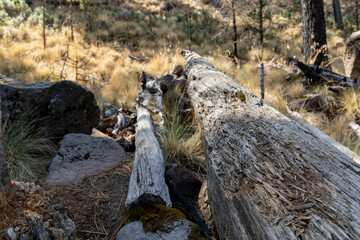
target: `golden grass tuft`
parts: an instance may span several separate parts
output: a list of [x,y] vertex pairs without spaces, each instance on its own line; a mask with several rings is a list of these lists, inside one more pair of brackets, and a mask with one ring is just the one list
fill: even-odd
[[349,89],[346,91],[340,96],[339,100],[342,106],[342,112],[348,116],[351,120],[354,120],[360,117],[360,94],[358,90],[353,89]]

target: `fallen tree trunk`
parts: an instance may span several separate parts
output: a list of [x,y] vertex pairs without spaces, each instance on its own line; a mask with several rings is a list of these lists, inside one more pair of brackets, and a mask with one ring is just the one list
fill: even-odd
[[207,61],[194,53],[183,51],[186,58],[186,73],[189,82],[188,94],[201,125],[207,161],[207,175],[209,196],[219,234],[222,239],[360,239],[360,234],[360,166],[339,150],[304,127],[284,116],[276,110],[266,105],[261,106],[261,100],[249,91],[216,69]]
[[336,73],[326,68],[313,65],[309,64],[305,64],[297,59],[289,57],[288,59],[290,63],[291,64],[292,64],[302,71],[306,77],[311,79],[315,82],[320,83],[324,82],[327,83],[334,83],[345,86],[349,86],[359,88],[360,86],[358,82],[347,77]]
[[352,121],[350,121],[349,125],[353,130],[360,139],[360,127],[356,122]]
[[162,93],[159,85],[156,79],[152,77],[148,74],[143,72],[142,77],[142,86],[139,92],[137,111],[137,125],[135,142],[136,148],[135,159],[130,180],[127,198],[125,203],[128,208],[145,203],[159,203],[167,206],[171,206],[171,202],[168,189],[164,177],[165,171],[164,160],[162,151],[154,133],[154,129],[152,125],[152,118],[157,127],[161,127],[163,123],[162,110]]

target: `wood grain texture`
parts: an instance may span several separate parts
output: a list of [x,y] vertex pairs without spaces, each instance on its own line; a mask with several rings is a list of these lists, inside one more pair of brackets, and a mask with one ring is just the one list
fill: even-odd
[[142,73],[142,82],[143,84],[139,94],[137,110],[137,123],[135,143],[136,146],[135,159],[130,180],[127,198],[125,203],[128,208],[145,203],[159,203],[168,206],[172,206],[167,186],[164,178],[165,171],[163,154],[154,132],[153,119],[156,127],[161,127],[163,123],[162,110],[162,93],[156,79],[145,73]]
[[216,69],[207,61],[194,53],[183,51],[186,58],[186,73],[189,83],[188,94],[201,125],[207,160],[207,174],[209,198],[221,239],[360,239],[360,165],[355,162],[342,152],[306,128],[284,116],[276,110],[265,104],[261,106],[259,98]]

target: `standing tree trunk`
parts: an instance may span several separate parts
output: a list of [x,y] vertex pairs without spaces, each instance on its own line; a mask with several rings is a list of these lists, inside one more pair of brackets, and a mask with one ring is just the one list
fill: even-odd
[[358,14],[359,6],[359,0],[354,0],[356,1],[355,6],[355,14],[356,26],[356,30],[359,31],[359,18]]
[[46,49],[46,0],[44,0],[43,5],[43,41],[44,49]]
[[262,48],[263,45],[263,9],[265,4],[264,0],[259,0],[259,26],[260,42]]
[[303,52],[305,56],[305,61],[307,61],[314,55],[315,51],[321,48],[322,46],[327,44],[326,37],[326,29],[324,13],[324,7],[323,0],[301,0],[302,6],[302,25],[303,47]]
[[339,29],[343,30],[344,28],[342,16],[340,3],[339,0],[334,0],[332,1],[334,14],[335,22],[337,29]]
[[234,60],[238,59],[237,46],[237,42],[238,38],[237,31],[236,21],[235,10],[235,6],[234,1],[236,0],[232,0],[231,3],[232,12],[233,28],[233,50]]
[[70,10],[70,21],[71,37],[71,41],[74,41],[73,24],[73,8],[72,3],[73,5],[72,1],[69,2]]

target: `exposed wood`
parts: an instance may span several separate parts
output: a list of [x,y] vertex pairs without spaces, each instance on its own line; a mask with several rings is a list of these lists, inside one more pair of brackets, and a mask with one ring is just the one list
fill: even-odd
[[141,63],[144,62],[148,62],[149,60],[150,59],[137,57],[130,55],[129,54],[129,58],[132,60],[137,61]]
[[157,80],[148,74],[143,72],[142,75],[142,86],[139,92],[137,111],[137,123],[135,143],[136,147],[135,159],[130,180],[127,198],[125,203],[128,208],[147,202],[164,204],[167,206],[171,206],[171,202],[168,189],[164,177],[165,171],[164,160],[162,151],[154,133],[154,130],[151,119],[153,119],[156,127],[162,127],[163,123],[162,110],[162,93]]
[[349,125],[357,135],[360,139],[360,126],[356,123],[354,121],[350,121]]
[[360,86],[358,82],[347,77],[336,73],[326,68],[313,65],[309,64],[305,64],[297,59],[295,58],[289,57],[288,59],[290,63],[291,64],[292,64],[298,68],[303,72],[306,77],[310,78],[313,82],[320,83],[335,83],[344,86],[349,86],[359,88]]
[[220,238],[227,239],[360,239],[360,234],[360,165],[329,143],[306,128],[284,116],[276,110],[266,105],[261,106],[261,100],[256,96],[213,67],[209,62],[194,53],[183,51],[187,59],[186,72],[189,81],[188,94],[201,125],[207,160],[207,175],[209,196]]
[[312,134],[325,141],[326,141],[333,146],[345,154],[353,160],[359,164],[360,164],[360,156],[359,156],[355,153],[343,145],[336,141],[312,125],[310,124],[303,118],[301,116],[298,112],[287,109],[289,116],[294,120],[304,127],[306,127],[310,132],[311,130]]

